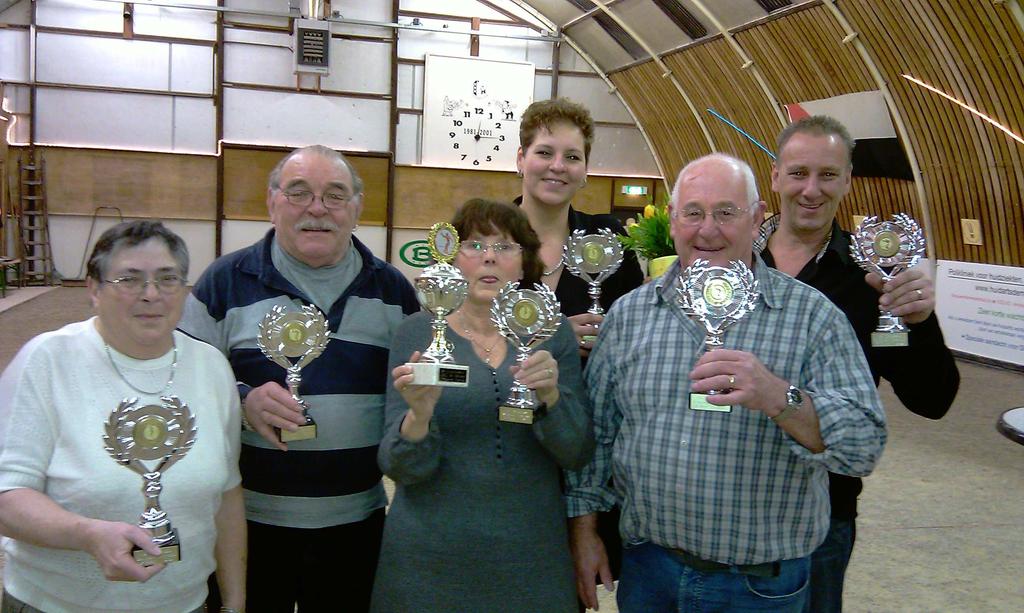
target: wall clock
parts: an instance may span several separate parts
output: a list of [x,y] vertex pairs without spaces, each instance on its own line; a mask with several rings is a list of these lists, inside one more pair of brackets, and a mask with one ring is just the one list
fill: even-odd
[[509,62],[427,54],[426,58],[422,131],[422,164],[458,168],[514,171],[516,155],[519,144],[519,128],[521,115],[533,100],[535,68],[531,63]]

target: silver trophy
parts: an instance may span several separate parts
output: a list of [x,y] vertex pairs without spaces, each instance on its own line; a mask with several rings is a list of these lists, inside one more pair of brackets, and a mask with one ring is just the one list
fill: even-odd
[[[561,322],[560,305],[553,291],[541,283],[535,284],[533,290],[517,288],[517,282],[512,281],[506,284],[494,299],[491,308],[491,320],[500,332],[516,349],[516,364],[521,366],[531,353],[532,349],[555,334]],[[499,409],[499,420],[508,422],[532,425],[538,404],[535,391],[516,381],[512,386],[508,400]]]
[[[161,397],[162,405],[135,406],[139,398],[124,399],[111,413],[105,425],[104,448],[115,461],[139,474],[143,479],[142,491],[145,499],[145,508],[140,517],[139,527],[151,534],[153,543],[160,548],[160,554],[155,556],[137,547],[132,552],[134,559],[143,566],[180,561],[181,556],[179,535],[160,505],[159,498],[162,488],[161,476],[193,447],[197,434],[194,417],[188,407],[175,396]],[[145,461],[156,461],[155,465],[147,466]]]
[[[680,273],[677,291],[677,305],[689,316],[700,321],[706,328],[705,346],[709,352],[722,346],[725,330],[756,309],[759,296],[758,282],[754,279],[752,271],[740,260],[731,261],[729,267],[711,266],[708,260],[698,259]],[[699,410],[729,412],[733,407],[711,404],[707,397],[725,392],[727,390],[713,390],[706,394],[690,393],[689,400],[691,409]]]
[[[572,274],[584,280],[588,285],[588,295],[593,301],[587,313],[603,315],[604,311],[599,302],[601,291],[601,284],[619,269],[623,260],[623,248],[615,233],[607,228],[602,228],[595,234],[586,235],[582,229],[573,231],[564,246],[562,259],[566,269]],[[594,336],[586,336],[583,340],[592,341]]]
[[417,299],[423,308],[434,316],[431,326],[433,333],[432,342],[422,354],[418,362],[406,364],[412,368],[413,379],[412,384],[457,387],[466,387],[468,383],[468,366],[455,364],[452,343],[446,339],[447,324],[446,317],[462,306],[468,294],[468,283],[459,270],[450,263],[457,253],[460,243],[457,232],[451,224],[442,222],[433,225],[428,236],[428,247],[435,263],[424,270],[414,283]]
[[[925,252],[925,241],[920,226],[906,214],[895,214],[892,221],[880,222],[876,216],[866,217],[859,225],[852,237],[850,248],[851,255],[861,268],[868,272],[877,273],[886,283],[901,272],[916,265]],[[901,318],[888,311],[882,311],[876,329],[871,335],[871,347],[904,347],[909,344],[908,331]]]
[[[314,305],[304,305],[299,312],[289,310],[283,305],[275,305],[259,324],[258,346],[266,357],[287,370],[286,383],[293,398],[302,409],[305,423],[295,431],[280,429],[278,434],[282,443],[317,438],[317,424],[308,413],[308,405],[299,395],[299,387],[301,383],[301,370],[322,353],[331,339],[326,318]],[[294,363],[291,358],[298,358]]]

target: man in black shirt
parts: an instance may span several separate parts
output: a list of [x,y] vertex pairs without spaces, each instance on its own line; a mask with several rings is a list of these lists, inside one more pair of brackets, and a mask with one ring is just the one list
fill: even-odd
[[[959,375],[952,354],[946,346],[934,311],[935,297],[933,281],[919,268],[904,271],[885,284],[877,274],[866,274],[849,256],[850,234],[842,230],[834,219],[840,202],[850,189],[854,142],[844,126],[830,117],[813,116],[791,124],[778,136],[776,160],[772,172],[772,188],[781,198],[780,213],[765,221],[755,248],[768,264],[821,291],[847,315],[864,350],[877,385],[881,377],[889,381],[901,402],[912,412],[931,419],[939,419],[949,410],[959,387]],[[862,488],[862,479],[830,474],[831,526],[825,542],[813,553],[809,605],[810,611],[828,613],[842,611],[843,579],[854,545],[857,498]],[[870,337],[882,307],[903,318],[910,328],[908,348],[871,348]]]

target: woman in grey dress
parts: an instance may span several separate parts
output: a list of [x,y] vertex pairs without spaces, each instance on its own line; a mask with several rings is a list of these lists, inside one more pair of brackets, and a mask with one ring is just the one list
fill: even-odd
[[[454,262],[470,284],[467,302],[448,318],[448,338],[453,344],[456,363],[469,365],[469,385],[465,388],[415,386],[407,362],[415,361],[431,340],[430,317],[422,311],[404,321],[391,348],[393,388],[388,391],[385,432],[377,457],[382,470],[398,484],[387,520],[371,609],[378,612],[531,612],[574,613],[577,609],[573,569],[567,542],[564,504],[560,487],[561,468],[575,469],[589,462],[594,445],[588,401],[581,388],[580,363],[572,329],[564,317],[557,333],[536,349],[520,370],[514,366],[514,352],[490,320],[491,300],[508,281],[522,280],[527,288],[540,278],[539,242],[523,213],[510,204],[475,199],[463,205],[452,220],[463,242]],[[514,377],[534,390],[547,411],[530,425],[500,421],[497,408],[506,400]]]

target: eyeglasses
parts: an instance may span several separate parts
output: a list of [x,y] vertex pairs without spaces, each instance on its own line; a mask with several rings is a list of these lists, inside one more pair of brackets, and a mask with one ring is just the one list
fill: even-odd
[[493,253],[496,258],[507,259],[519,254],[522,250],[522,246],[516,243],[502,242],[497,242],[489,245],[479,241],[467,241],[460,244],[460,252],[469,258],[479,259],[489,250]]
[[[323,193],[320,199],[324,207],[328,209],[339,209],[351,201],[353,196],[347,192],[339,191],[328,191]],[[290,204],[297,206],[304,207],[309,207],[317,196],[311,191],[307,190],[281,190],[278,188]]]
[[102,282],[110,284],[123,295],[134,296],[143,294],[150,283],[162,294],[171,295],[180,290],[187,282],[182,276],[175,274],[165,274],[149,279],[140,276],[130,275],[110,280],[106,280]]
[[[690,207],[680,210],[673,210],[672,217],[679,220],[681,225],[691,227],[699,226],[703,224],[707,215],[704,210],[696,207]],[[729,206],[715,209],[710,213],[716,225],[723,226],[731,225],[740,219],[746,211],[736,207]]]

